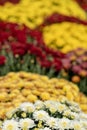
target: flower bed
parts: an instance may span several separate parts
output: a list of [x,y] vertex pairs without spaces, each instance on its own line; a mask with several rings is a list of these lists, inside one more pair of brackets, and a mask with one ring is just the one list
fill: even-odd
[[[45,18],[52,14],[56,12],[57,13],[63,14],[67,16],[74,16],[78,18],[86,20],[86,14],[84,10],[80,7],[76,1],[72,0],[65,0],[61,1],[55,0],[56,1],[52,0],[46,0],[46,2],[44,2],[44,0],[39,1],[37,0],[25,0],[27,1],[23,0],[20,0],[19,4],[15,5],[15,6],[12,4],[8,3],[3,6],[0,6],[0,19],[6,21],[20,23],[27,25],[29,27],[34,28],[41,24],[44,20],[44,18]],[[33,5],[32,3],[33,1]]]
[[70,82],[66,81],[68,80],[54,78],[50,79],[46,76],[42,76],[38,74],[35,74],[23,72],[18,72],[20,73],[9,73],[8,75],[1,77],[0,78],[0,118],[5,118],[5,113],[11,110],[19,105],[20,105],[20,103],[29,101],[30,102],[35,102],[37,100],[43,100],[41,101],[50,100],[55,100],[60,101],[58,100],[66,99],[77,102],[80,106],[83,111],[87,113],[87,97],[79,91],[78,87],[74,84]]
[[[80,88],[80,90],[86,94],[87,94],[87,88],[86,90],[87,82],[86,84],[87,69],[83,67],[82,63],[86,64],[86,56],[87,58],[86,50],[81,49],[83,50],[77,49],[74,54],[74,51],[71,58],[71,53],[70,53],[66,54],[66,55],[59,51],[48,48],[45,44],[41,32],[35,29],[35,30],[30,29],[23,25],[13,24],[12,23],[0,22],[0,46],[0,76],[3,75],[4,75],[12,71],[16,72],[19,71],[23,70],[23,71],[39,73],[40,74],[47,75],[50,77],[58,77],[58,78],[62,77],[72,81],[78,84]],[[79,64],[80,68],[77,73],[77,71],[73,71],[73,66],[76,68],[75,66],[77,65]],[[78,61],[79,58],[82,60],[79,62]]]
[[80,109],[78,105],[79,104],[73,103],[75,102],[63,101],[59,102],[55,101],[49,101],[49,100],[44,102],[40,101],[36,101],[34,104],[27,102],[26,102],[22,104],[16,109],[7,113],[7,118],[6,120],[2,122],[1,129],[2,130],[29,130],[27,129],[36,130],[70,130],[86,130],[87,126],[87,114],[84,114]]
[[3,22],[0,22],[0,50],[1,48],[0,55],[0,75],[2,75],[6,74],[11,71],[19,71],[21,70],[33,72],[37,72],[43,74],[47,74],[47,72],[50,78],[54,71],[51,71],[50,73],[50,68],[55,69],[58,73],[62,68],[62,64],[61,59],[65,57],[65,53],[64,55],[62,52],[51,49],[46,46],[44,42],[42,37],[42,33],[37,30],[33,30],[22,25],[15,24]]

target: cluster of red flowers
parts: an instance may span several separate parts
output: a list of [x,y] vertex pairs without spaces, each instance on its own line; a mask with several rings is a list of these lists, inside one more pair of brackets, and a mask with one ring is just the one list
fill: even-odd
[[[27,54],[34,55],[36,57],[36,61],[43,67],[47,68],[52,67],[56,69],[58,71],[60,71],[62,68],[62,64],[61,59],[65,57],[65,56],[66,55],[61,52],[51,49],[47,48],[43,40],[42,33],[35,29],[36,30],[32,30],[23,25],[19,25],[10,23],[0,22],[0,47],[2,53],[3,48],[6,52],[10,52],[10,50],[13,54],[15,59],[16,56],[18,56],[22,57]],[[0,65],[2,65],[6,63],[6,58],[1,56],[0,55],[1,60]]]
[[87,25],[87,21],[81,20],[75,17],[71,16],[62,15],[62,14],[55,13],[53,14],[52,15],[47,17],[44,21],[38,28],[41,28],[47,25],[49,25],[55,23],[67,22],[71,22],[80,24]]
[[86,11],[87,11],[87,0],[76,0],[82,8]]
[[10,2],[14,4],[16,4],[21,0],[0,0],[0,5],[4,5],[6,2]]

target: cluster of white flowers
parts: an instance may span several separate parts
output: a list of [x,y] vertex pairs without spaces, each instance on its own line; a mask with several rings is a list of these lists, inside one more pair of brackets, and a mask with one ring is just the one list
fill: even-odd
[[18,108],[11,112],[7,113],[7,117],[6,120],[3,121],[1,126],[1,130],[87,130],[87,114],[86,114],[82,112],[77,104],[73,102],[65,101],[58,102],[56,101],[47,101],[43,102],[41,101],[37,101],[33,104],[34,103],[25,102],[27,103],[22,103]]

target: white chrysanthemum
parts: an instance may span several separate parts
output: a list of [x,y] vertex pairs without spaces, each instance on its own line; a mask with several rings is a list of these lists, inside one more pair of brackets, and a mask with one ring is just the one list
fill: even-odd
[[82,124],[82,125],[86,130],[87,128],[87,120],[82,120],[81,119],[80,124]]
[[30,113],[34,112],[35,108],[35,106],[31,103],[25,102],[26,103],[22,103],[20,106],[21,111],[22,110]]
[[58,102],[54,101],[48,100],[50,101],[45,101],[44,104],[46,108],[49,108],[54,105],[55,107],[57,103]]
[[73,101],[65,100],[63,103],[67,104],[72,107],[76,107],[80,109],[79,105],[75,102]]
[[67,108],[65,104],[58,103],[58,104],[57,108],[58,112],[62,113],[63,112],[66,110],[67,110]]
[[58,119],[57,119],[53,117],[49,117],[49,118],[46,123],[46,125],[53,129],[57,129],[58,127]]
[[87,120],[87,114],[83,113],[80,113],[79,116],[81,119],[86,120]]
[[47,112],[43,110],[38,110],[40,111],[35,111],[33,114],[34,119],[38,121],[38,120],[45,121],[47,120],[49,116]]
[[2,130],[19,130],[18,126],[18,122],[14,120],[8,120],[4,121],[2,128]]
[[68,109],[63,112],[63,116],[69,117],[71,113],[72,112]]
[[81,121],[71,121],[71,128],[75,130],[85,130],[83,126],[80,122]]
[[51,105],[49,109],[49,110],[51,113],[55,113],[57,111],[57,107],[56,104],[54,108],[54,105]]
[[49,110],[51,113],[55,113],[58,109],[58,102],[54,101],[49,101],[51,102],[46,102],[46,108],[48,105]]
[[35,125],[34,121],[28,118],[24,119],[20,119],[19,124],[21,128],[21,129],[28,130],[29,128],[33,128]]
[[77,112],[77,113],[81,112],[81,109],[79,107],[75,106],[70,106],[70,108],[73,112]]
[[58,123],[58,128],[62,130],[66,129],[70,129],[71,125],[70,127],[70,120],[66,118],[63,118],[59,120]]
[[72,119],[77,119],[75,120],[79,119],[79,114],[74,112],[72,112],[71,111],[70,116]]
[[35,102],[35,108],[38,110],[44,108],[44,103],[41,101],[39,100]]
[[42,129],[38,129],[41,130],[52,130],[50,128],[46,127]]
[[75,119],[79,119],[79,117],[78,113],[72,112],[68,109],[69,110],[65,110],[63,114],[64,116],[70,118]]

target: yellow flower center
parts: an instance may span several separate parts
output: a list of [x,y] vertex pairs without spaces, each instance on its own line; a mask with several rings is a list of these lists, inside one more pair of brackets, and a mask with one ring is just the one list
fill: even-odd
[[23,126],[23,130],[27,130],[27,129],[29,125],[29,123],[28,122],[24,122]]
[[13,126],[11,124],[7,126],[7,130],[13,130]]
[[38,118],[42,118],[43,116],[43,114],[40,114],[39,113]]

